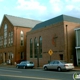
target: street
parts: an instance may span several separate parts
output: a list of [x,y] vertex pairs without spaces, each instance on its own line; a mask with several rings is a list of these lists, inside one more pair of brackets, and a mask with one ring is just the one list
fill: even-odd
[[73,80],[73,77],[72,77],[75,72],[80,73],[80,71],[72,71],[64,72],[50,71],[45,71],[42,69],[20,69],[12,68],[4,67],[0,67],[0,80]]

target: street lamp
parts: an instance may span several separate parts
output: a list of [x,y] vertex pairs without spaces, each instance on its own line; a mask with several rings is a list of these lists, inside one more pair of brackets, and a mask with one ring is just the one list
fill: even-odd
[[39,43],[37,43],[37,67],[39,67]]

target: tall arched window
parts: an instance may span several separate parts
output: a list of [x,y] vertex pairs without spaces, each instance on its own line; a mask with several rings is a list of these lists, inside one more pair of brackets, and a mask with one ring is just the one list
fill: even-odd
[[4,29],[5,30],[7,30],[7,24],[5,24]]
[[35,38],[34,41],[34,57],[37,58],[37,38]]
[[34,57],[33,56],[33,42],[31,37],[30,42],[30,58]]
[[8,46],[7,45],[7,24],[5,24],[4,27],[4,47]]
[[24,44],[24,34],[22,30],[20,33],[21,45],[22,47]]
[[42,37],[40,35],[39,40],[39,57],[42,58]]
[[12,46],[13,44],[13,31],[10,31],[8,37],[8,42],[9,46]]

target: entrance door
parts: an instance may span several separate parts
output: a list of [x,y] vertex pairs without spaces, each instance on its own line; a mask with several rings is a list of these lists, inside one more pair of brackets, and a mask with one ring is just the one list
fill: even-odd
[[80,65],[80,53],[78,53],[78,65]]
[[63,54],[58,55],[60,56],[60,60],[63,60]]
[[6,63],[6,53],[3,53],[3,63]]
[[80,49],[77,49],[77,54],[76,52],[77,58],[77,65],[80,65]]

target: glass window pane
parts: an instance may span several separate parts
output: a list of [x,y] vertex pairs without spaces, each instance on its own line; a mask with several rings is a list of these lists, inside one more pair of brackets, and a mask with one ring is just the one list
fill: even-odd
[[42,37],[40,35],[39,42],[39,57],[42,58]]
[[24,34],[22,30],[20,33],[21,45],[22,47],[24,44]]
[[33,56],[33,46],[32,39],[30,39],[30,58],[34,57]]

